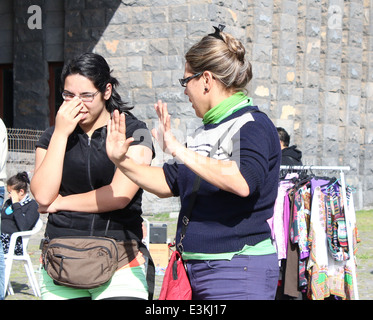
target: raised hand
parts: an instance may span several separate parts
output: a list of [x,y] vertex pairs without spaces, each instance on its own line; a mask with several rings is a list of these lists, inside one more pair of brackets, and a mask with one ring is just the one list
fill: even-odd
[[159,120],[158,128],[152,130],[152,134],[159,144],[163,151],[174,156],[177,149],[183,146],[176,140],[176,139],[172,133],[171,128],[170,119],[171,117],[168,112],[167,107],[167,103],[163,103],[159,100],[154,106]]
[[126,136],[126,132],[125,117],[124,113],[120,114],[118,110],[115,110],[111,119],[108,121],[107,130],[106,149],[108,157],[115,163],[119,163],[125,159],[128,149],[130,145],[135,139],[131,137],[127,139]]

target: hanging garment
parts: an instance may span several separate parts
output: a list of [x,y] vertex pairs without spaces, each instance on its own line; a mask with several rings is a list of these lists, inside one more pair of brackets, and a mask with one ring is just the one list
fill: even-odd
[[301,291],[299,289],[298,282],[299,260],[299,253],[298,246],[291,241],[290,232],[294,214],[294,191],[293,189],[288,192],[288,200],[283,204],[286,205],[287,203],[290,209],[289,222],[289,229],[287,247],[287,251],[286,268],[284,274],[284,294],[290,297],[297,298],[301,295]]
[[326,209],[327,233],[328,247],[331,254],[336,261],[345,261],[349,259],[347,236],[346,224],[344,214],[344,209],[341,203],[341,198],[339,194],[339,189],[336,193],[336,184],[332,185],[332,186],[321,190],[326,193],[325,201]]
[[[342,299],[352,299],[354,296],[354,288],[352,272],[355,261],[354,256],[350,259],[346,258],[345,251],[341,250],[338,239],[342,239],[341,244],[345,245],[345,233],[344,229],[338,236],[338,221],[342,226],[346,225],[340,222],[344,216],[345,208],[342,197],[335,193],[330,197],[329,191],[325,193],[323,189],[318,186],[314,189],[312,200],[312,205],[310,225],[310,230],[308,239],[310,246],[310,256],[308,260],[307,269],[309,276],[308,299],[321,300],[331,296],[335,296]],[[350,190],[347,190],[349,200],[347,205],[352,217],[351,222],[353,230],[356,230],[355,211],[354,213],[352,196]],[[358,240],[356,237],[357,232],[354,231],[354,249]]]
[[279,260],[286,259],[287,253],[288,226],[289,218],[289,206],[288,201],[287,190],[293,187],[294,183],[290,180],[279,181],[278,195],[275,204],[273,217],[270,222],[271,227],[272,231],[272,239],[274,240]]
[[294,193],[293,216],[292,222],[292,226],[290,232],[290,237],[293,244],[297,244],[299,252],[298,271],[298,285],[300,289],[305,289],[308,283],[306,273],[306,261],[309,255],[308,238],[309,221],[310,213],[310,182],[308,182],[303,185],[295,188]]
[[308,238],[310,246],[310,256],[307,265],[307,270],[310,275],[310,281],[308,289],[308,298],[314,300],[322,300],[330,296],[328,281],[328,257],[326,233],[325,209],[324,202],[324,195],[321,191],[320,186],[317,186],[314,190],[312,200],[310,226],[310,230]]

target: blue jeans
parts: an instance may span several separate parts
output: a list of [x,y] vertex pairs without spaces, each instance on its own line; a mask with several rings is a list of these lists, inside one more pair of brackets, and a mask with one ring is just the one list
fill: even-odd
[[[3,300],[4,298],[4,292],[5,286],[4,282],[5,280],[5,262],[4,258],[3,249],[2,243],[0,243],[0,300]],[[1,186],[0,187],[0,209],[1,209],[3,204],[5,192],[5,187]],[[0,220],[0,227],[1,225],[1,218]]]
[[2,300],[4,299],[5,279],[5,262],[4,257],[2,244],[0,242],[0,300]]
[[1,210],[4,201],[5,193],[5,188],[4,186],[0,186],[0,208]]
[[195,300],[274,300],[277,289],[279,270],[277,254],[256,256],[250,255],[237,255],[231,260],[211,260],[207,261],[201,260],[191,260],[186,263],[193,294],[192,299]]

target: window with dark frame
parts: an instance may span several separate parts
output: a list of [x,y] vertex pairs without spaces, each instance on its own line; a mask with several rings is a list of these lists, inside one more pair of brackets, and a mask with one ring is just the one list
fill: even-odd
[[49,122],[51,126],[55,124],[55,117],[58,110],[63,101],[60,88],[61,88],[61,75],[63,66],[63,62],[49,62],[49,87],[50,91],[49,100],[49,107],[50,115]]
[[0,116],[4,123],[7,128],[13,127],[13,68],[13,64],[0,64]]

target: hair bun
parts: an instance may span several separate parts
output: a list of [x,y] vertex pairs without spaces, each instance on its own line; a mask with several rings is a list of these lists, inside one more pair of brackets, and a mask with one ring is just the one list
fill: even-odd
[[17,177],[18,179],[27,183],[31,183],[30,182],[28,175],[26,171],[21,172],[17,173]]
[[228,47],[228,50],[236,55],[238,60],[243,63],[245,59],[245,55],[246,51],[244,47],[241,42],[229,34],[224,33],[225,44],[226,43]]
[[219,34],[217,31],[204,37],[197,43],[192,46],[186,53],[185,58],[191,72],[195,73],[205,71],[209,71],[214,74],[215,78],[226,88],[232,89],[236,92],[245,91],[248,84],[252,77],[252,72],[251,65],[246,56],[246,51],[242,43],[231,35],[220,30]]

